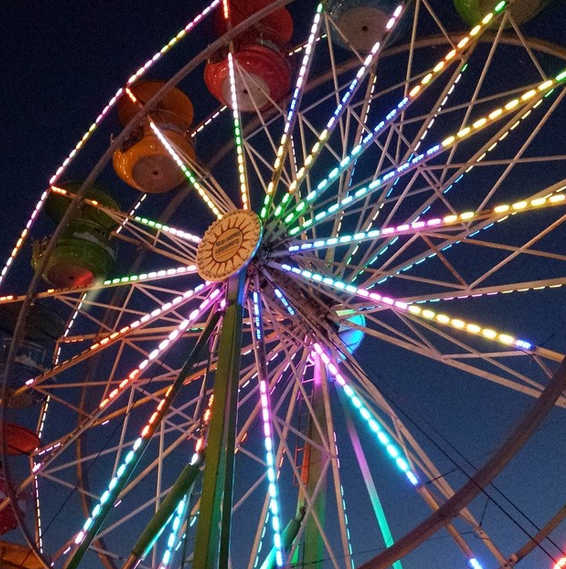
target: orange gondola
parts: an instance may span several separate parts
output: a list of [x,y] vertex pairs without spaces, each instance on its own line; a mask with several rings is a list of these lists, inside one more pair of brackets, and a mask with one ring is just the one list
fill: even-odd
[[35,553],[28,547],[19,544],[1,541],[0,542],[0,566],[4,569],[43,569],[44,565]]
[[[113,166],[119,177],[130,186],[147,193],[163,193],[172,190],[184,181],[184,173],[158,135],[151,127],[151,121],[180,158],[194,160],[196,156],[188,131],[194,117],[193,104],[180,89],[172,88],[148,111],[148,118],[140,118],[140,123],[131,134],[115,152],[113,158]],[[136,85],[130,88],[133,98],[125,94],[118,104],[118,118],[123,125],[127,125],[140,111],[145,103],[151,100],[163,86],[162,82],[148,81]]]

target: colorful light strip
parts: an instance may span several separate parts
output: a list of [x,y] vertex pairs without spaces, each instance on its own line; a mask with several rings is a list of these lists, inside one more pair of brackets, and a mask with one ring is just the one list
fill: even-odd
[[[236,89],[235,66],[233,53],[229,51],[228,56],[228,63],[230,90],[234,131],[234,136],[237,158],[237,165],[242,207],[245,211],[250,208],[250,198],[245,163],[245,157],[243,145],[242,131],[240,114]],[[224,4],[227,8],[228,3],[224,0]],[[225,16],[227,19],[227,14],[225,11]]]
[[[275,466],[275,460],[272,421],[272,414],[269,396],[269,385],[264,373],[260,373],[258,376],[262,414],[264,441],[266,456],[268,485],[269,501],[269,510],[271,514],[271,522],[273,533],[273,542],[275,550],[276,565],[279,567],[284,567],[284,548],[282,538],[282,532],[277,484],[276,482],[277,474]],[[263,340],[262,317],[259,295],[257,291],[253,291],[252,295],[253,303],[253,315],[255,336],[260,344]]]
[[325,285],[342,292],[359,296],[365,299],[372,300],[382,305],[409,313],[427,320],[433,320],[439,323],[450,326],[461,331],[509,346],[528,351],[536,351],[536,347],[524,340],[518,339],[506,333],[500,332],[442,314],[438,314],[428,309],[422,309],[415,304],[408,304],[388,296],[384,296],[366,289],[352,285],[327,276],[322,275],[285,264],[280,265],[272,262],[271,265],[284,271],[293,273],[313,282]]
[[[324,239],[302,240],[300,245],[296,244],[290,245],[286,252],[291,253],[301,251],[318,249],[343,245],[381,238],[388,238],[393,236],[411,234],[415,232],[432,228],[439,228],[452,226],[456,224],[469,223],[494,216],[505,216],[499,222],[517,213],[531,211],[545,206],[566,205],[566,195],[558,193],[559,191],[544,197],[521,200],[512,204],[504,204],[477,212],[470,211],[426,220],[421,220],[396,226],[389,226],[365,232],[360,232],[353,235],[338,235]],[[275,252],[274,256],[279,255]]]
[[137,275],[132,275],[104,280],[102,285],[113,285],[144,281],[150,279],[156,279],[170,277],[187,274],[193,274],[197,272],[196,265],[188,265],[170,269],[163,269],[146,273],[141,273]]
[[[194,274],[197,270],[195,265],[188,265],[170,269],[164,269],[147,273],[142,273],[138,275],[131,275],[109,279],[100,284],[91,285],[80,287],[57,289],[52,288],[36,294],[36,298],[49,298],[55,295],[59,296],[63,293],[68,294],[84,291],[91,292],[125,284],[148,280],[158,280],[164,278],[169,278],[181,275]],[[0,297],[0,304],[20,301],[25,300],[26,295],[5,295]]]
[[209,125],[225,111],[229,108],[225,104],[223,106],[206,119],[206,120],[191,132],[191,137],[193,138],[205,128]]
[[38,214],[41,210],[49,194],[49,191],[44,191],[36,205],[25,227],[10,254],[0,274],[0,287],[2,282],[20,250]]
[[273,166],[274,173],[267,187],[267,194],[264,199],[264,203],[260,213],[260,219],[265,220],[269,212],[278,179],[290,138],[289,133],[293,130],[301,100],[306,84],[306,78],[314,52],[313,46],[317,40],[322,19],[323,3],[319,3],[316,8],[314,17],[304,49],[303,57],[300,65],[296,83],[285,120],[283,133],[276,154],[276,159]]
[[[74,539],[75,546],[81,546],[86,539],[92,540],[97,527],[100,523],[101,515],[106,513],[112,505],[138,462],[171,404],[178,391],[179,386],[173,384],[166,390],[165,395],[160,401],[150,418],[133,444],[131,449],[126,455],[122,463],[111,480],[107,488],[102,494],[98,502],[85,522],[81,530]],[[209,307],[220,293],[220,289],[215,289],[188,318],[183,325],[185,330],[191,322]],[[166,349],[160,345],[160,351]],[[177,336],[181,332],[177,331]]]
[[471,294],[460,295],[420,301],[416,301],[415,304],[421,304],[429,302],[435,302],[439,300],[445,301],[456,300],[471,298],[478,298],[484,296],[494,296],[500,294],[509,294],[515,292],[524,292],[533,291],[556,288],[560,288],[566,285],[563,283],[549,284],[533,286],[526,286],[520,283],[518,288],[505,289],[497,291],[481,292],[475,292]]
[[[156,349],[151,352],[148,357],[143,360],[123,381],[100,402],[99,407],[101,409],[105,407],[110,403],[127,387],[136,379],[140,376],[144,369],[150,365],[155,360],[173,343],[182,336],[189,326],[194,323],[213,302],[216,297],[220,294],[220,289],[214,289],[211,293],[200,305],[197,309],[193,310],[186,319],[185,319],[168,335],[166,339],[162,340]],[[152,312],[150,315],[146,315],[140,319],[140,323],[147,316],[151,317]]]
[[[145,217],[135,216],[130,216],[132,220],[144,225],[178,237],[185,240],[198,244],[201,242],[201,238],[186,232],[149,219]],[[122,217],[124,214],[113,209],[102,205],[96,200],[86,198],[82,198],[84,203],[108,214],[114,217]],[[73,200],[77,195],[62,188],[55,186],[50,187],[52,192]],[[128,220],[128,218],[121,223],[120,230]],[[136,205],[136,209],[140,206],[142,199]]]
[[340,371],[337,363],[331,360],[320,344],[316,343],[313,346],[316,353],[322,360],[330,373],[336,379],[336,383],[340,386],[360,415],[366,422],[380,444],[394,461],[396,466],[406,477],[413,486],[419,486],[419,481],[417,475],[412,470],[402,451],[394,442],[375,419],[372,412],[366,407],[355,391],[348,383]]
[[143,217],[138,216],[134,216],[133,219],[139,223],[147,226],[170,234],[180,238],[197,244],[201,242],[201,238],[199,237],[179,229],[168,226]]
[[215,216],[219,219],[222,217],[222,214],[203,186],[201,185],[194,174],[184,163],[155,123],[149,118],[149,123],[150,127],[175,162],[203,200]]
[[266,532],[270,514],[267,510],[266,517],[262,530],[259,543],[255,557],[253,568],[256,569],[257,565],[258,567],[260,553],[263,547],[263,541],[265,537]]
[[[437,117],[447,103],[455,88],[462,76],[468,65],[466,62],[462,67],[448,91],[446,95],[438,107],[436,112],[430,120],[415,146],[414,151],[411,153],[410,158],[414,156],[427,136]],[[385,204],[381,203],[377,212],[373,215],[365,227],[365,231],[370,231],[373,227],[380,210]],[[369,263],[371,264],[387,251],[389,245],[381,249]],[[353,257],[358,252],[359,246],[356,246],[347,260],[347,264],[350,264]],[[399,180],[399,178],[390,188],[385,197],[385,199],[389,198]],[[365,271],[361,270],[356,273],[352,279],[353,283]],[[430,207],[430,206],[423,211],[423,215]],[[419,220],[421,216],[417,216],[415,221]],[[448,192],[448,188],[443,193]]]
[[[323,190],[330,180],[338,177],[349,165],[351,160],[360,154],[371,145],[380,133],[397,117],[398,113],[415,100],[441,73],[448,65],[470,45],[471,39],[477,36],[487,28],[496,14],[513,2],[505,2],[503,8],[499,9],[499,3],[494,11],[486,15],[479,24],[472,29],[469,34],[462,39],[455,48],[449,51],[444,58],[437,63],[429,73],[425,74],[419,83],[409,91],[408,95],[399,101],[396,106],[387,115],[385,120],[380,122],[352,151],[332,172],[332,176],[319,183],[315,192]],[[284,211],[283,207],[288,200],[282,201],[275,211],[275,216],[280,217]],[[290,186],[289,191],[295,191],[296,187],[292,190]],[[314,200],[315,194],[310,201]]]
[[281,291],[277,288],[274,289],[275,294],[277,297],[281,302],[287,311],[291,316],[295,316],[296,314],[295,310],[293,309]]
[[148,194],[141,193],[139,197],[131,208],[127,215],[128,216],[125,220],[121,222],[120,226],[116,230],[116,234],[119,234],[125,227],[129,220],[128,218],[133,218],[136,212],[145,200]]
[[[531,112],[542,104],[543,100],[539,99],[533,107],[526,112],[507,130],[477,158],[476,162],[470,166],[463,172],[453,175],[453,181],[449,182],[446,188],[442,190],[443,195],[447,193],[463,179],[465,174],[469,173],[477,164],[484,160],[486,156],[496,148],[500,142],[504,140],[512,130],[513,130],[525,119],[531,114]],[[371,266],[389,247],[385,247],[376,254],[365,266]],[[402,268],[401,272],[407,271],[422,261],[408,265]],[[493,223],[480,229],[482,231],[493,227]],[[364,272],[363,270],[354,276],[353,282]],[[423,210],[422,214],[424,214],[432,207],[429,205]],[[450,248],[452,243],[440,249],[444,251]],[[436,251],[429,255],[425,258],[431,258],[436,256]],[[391,277],[386,277],[381,283]],[[557,191],[562,191],[562,189]]]
[[[351,535],[349,525],[346,503],[344,493],[344,488],[341,482],[339,485],[340,497],[346,533],[348,547],[348,551],[350,559],[350,565],[351,569],[355,569],[351,539]],[[334,444],[334,454],[338,467],[340,467],[340,461],[336,433],[334,432],[333,440]]]
[[[207,285],[203,284],[198,286],[193,290],[189,290],[137,320],[110,334],[83,351],[62,362],[56,364],[47,372],[25,382],[25,386],[31,387],[54,375],[63,371],[98,352],[107,348],[117,342],[137,328],[155,321],[169,311],[176,308],[183,302],[189,300],[199,293],[204,291]],[[152,351],[149,357],[142,361],[140,365],[129,374],[127,378],[120,382],[119,387],[113,390],[110,395],[101,402],[100,408],[104,407],[137,377],[145,367],[169,346],[170,342],[178,338],[201,312],[201,307],[191,313],[187,320],[183,320],[179,326],[169,334],[168,338],[160,343],[158,350]],[[21,388],[14,393],[18,393],[26,388]],[[219,294],[214,292],[210,296]]]
[[[131,85],[144,75],[149,68],[190,31],[212,10],[220,3],[220,0],[213,0],[213,2],[208,6],[190,22],[137,71],[127,80],[127,86]],[[50,179],[48,184],[52,185],[55,184],[71,162],[104,118],[113,107],[124,92],[124,88],[117,89],[117,91],[65,159]],[[0,274],[0,285],[10,266],[21,247],[22,243],[32,226],[38,212],[42,209],[45,200],[48,194],[44,192],[34,209],[18,241]]]
[[[293,193],[299,190],[302,183],[305,179],[312,166],[323,149],[325,143],[329,138],[336,127],[341,116],[346,112],[348,105],[360,86],[362,80],[370,67],[375,61],[402,13],[404,8],[404,4],[400,4],[394,11],[386,26],[387,34],[380,40],[375,43],[359,68],[354,78],[343,95],[332,116],[327,122],[316,143],[314,144],[306,158],[303,167],[298,170],[296,179],[289,185],[288,192]],[[339,163],[343,169],[349,167],[353,157],[351,156]]]
[[[308,219],[300,225],[293,227],[289,232],[291,236],[319,223],[328,216],[345,207],[349,207],[403,175],[415,169],[421,162],[429,160],[465,139],[489,126],[494,122],[516,110],[522,105],[536,96],[542,97],[559,84],[566,80],[566,69],[552,79],[547,80],[539,84],[537,88],[530,89],[520,96],[515,98],[452,135],[444,139],[441,143],[414,157],[397,167],[390,170],[366,186],[360,188],[350,195],[315,215],[314,219]],[[309,204],[315,200],[336,178],[340,172],[340,168],[338,167],[332,170],[327,178],[320,183],[305,199],[299,202],[292,212],[284,220],[286,224],[292,223],[302,214]]]
[[482,327],[474,323],[470,323],[459,319],[450,317],[444,314],[439,314],[429,309],[423,309],[413,304],[408,307],[408,311],[412,314],[422,317],[429,320],[433,320],[452,327],[459,330],[463,330],[471,334],[481,336],[490,340],[495,340],[503,344],[516,347],[525,350],[533,350],[532,344],[523,340],[516,339],[509,334],[498,332],[492,329]]

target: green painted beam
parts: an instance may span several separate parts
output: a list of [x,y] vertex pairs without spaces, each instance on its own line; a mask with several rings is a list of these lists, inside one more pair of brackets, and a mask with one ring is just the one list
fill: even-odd
[[192,569],[228,569],[233,485],[238,386],[239,379],[245,270],[230,277],[227,282],[226,305],[219,341],[217,370],[215,375],[214,394],[207,446],[205,452],[205,463]]
[[[390,547],[395,543],[382,505],[374,482],[370,472],[369,466],[353,421],[351,413],[346,398],[342,389],[336,389],[345,415],[347,428],[366,487],[375,516],[385,543],[386,547]],[[403,569],[401,561],[398,560],[393,563],[393,569]]]

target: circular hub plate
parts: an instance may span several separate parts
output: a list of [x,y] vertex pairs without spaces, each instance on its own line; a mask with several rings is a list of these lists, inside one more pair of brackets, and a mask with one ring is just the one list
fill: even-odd
[[244,267],[254,255],[259,245],[262,233],[261,223],[257,215],[251,211],[237,210],[227,214],[221,219],[213,223],[206,232],[197,252],[197,266],[199,275],[203,278],[210,281],[221,281],[234,274]]

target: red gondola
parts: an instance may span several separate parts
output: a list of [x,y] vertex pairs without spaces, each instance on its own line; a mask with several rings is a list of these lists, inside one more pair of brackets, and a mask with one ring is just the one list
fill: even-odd
[[[275,102],[279,101],[288,91],[290,87],[291,74],[289,65],[283,56],[269,47],[258,44],[250,44],[243,47],[233,56],[240,71],[236,74],[236,91],[239,110],[246,112],[265,109]],[[221,103],[232,107],[230,91],[229,66],[227,57],[217,62],[209,62],[205,68],[204,75],[205,82],[209,90]]]

